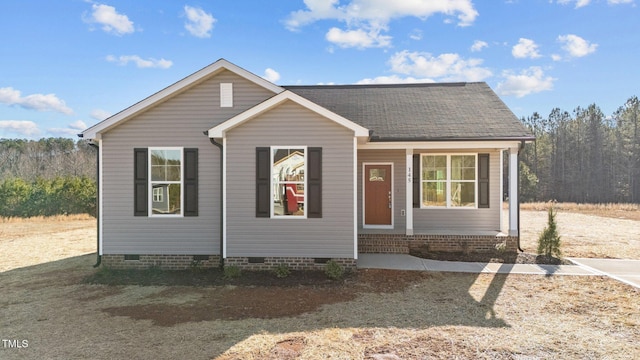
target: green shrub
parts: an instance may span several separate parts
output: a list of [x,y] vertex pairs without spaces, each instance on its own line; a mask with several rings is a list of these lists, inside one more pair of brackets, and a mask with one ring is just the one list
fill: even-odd
[[230,266],[224,266],[223,275],[224,279],[232,279],[237,278],[241,276],[241,270],[238,266],[232,265]]
[[290,270],[286,264],[279,264],[273,269],[273,273],[279,278],[285,278],[290,275]]
[[331,260],[326,263],[325,273],[327,277],[333,280],[336,280],[341,279],[344,274],[344,270],[342,266],[333,260]]
[[555,218],[556,214],[554,211],[553,206],[551,206],[548,211],[548,221],[547,225],[541,234],[538,240],[538,247],[537,251],[539,255],[543,255],[549,257],[554,256],[560,258],[561,256],[561,240],[559,235],[557,231],[557,226]]

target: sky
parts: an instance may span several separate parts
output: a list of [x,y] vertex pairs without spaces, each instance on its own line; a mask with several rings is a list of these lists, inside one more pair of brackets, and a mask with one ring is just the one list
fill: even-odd
[[611,115],[632,96],[640,96],[640,12],[637,0],[289,0],[276,1],[256,0],[166,0],[102,0],[1,0],[0,8],[0,138],[76,137],[79,132],[222,58],[279,85],[358,84],[424,82],[486,82],[520,119],[536,112],[545,117],[555,108],[570,111],[596,103],[606,115]]

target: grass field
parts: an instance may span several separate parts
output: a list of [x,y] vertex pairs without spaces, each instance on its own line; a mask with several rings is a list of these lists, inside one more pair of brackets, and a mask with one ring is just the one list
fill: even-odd
[[[0,220],[0,339],[28,340],[28,347],[19,349],[0,346],[0,359],[86,358],[103,359],[145,358],[162,359],[319,359],[451,359],[547,359],[604,358],[631,359],[640,358],[640,291],[605,277],[552,277],[521,275],[459,274],[362,270],[342,282],[315,285],[265,287],[261,286],[212,286],[208,287],[96,285],[85,283],[84,279],[95,273],[95,218]],[[624,257],[640,258],[638,239],[639,220],[633,216],[622,218],[614,213],[598,214],[559,208],[558,222],[567,255],[590,253],[617,258],[618,247],[625,247]],[[533,240],[544,225],[546,214],[543,210],[523,210],[523,246],[536,248]]]

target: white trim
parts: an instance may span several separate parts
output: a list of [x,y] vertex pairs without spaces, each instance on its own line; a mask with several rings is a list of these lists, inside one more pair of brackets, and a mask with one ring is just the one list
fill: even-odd
[[208,134],[210,138],[225,138],[226,132],[234,128],[287,101],[292,101],[336,123],[354,131],[356,137],[369,137],[369,130],[300,96],[288,90],[286,90],[222,123],[208,130]]
[[416,150],[469,150],[473,149],[492,150],[496,150],[514,147],[518,147],[520,143],[519,141],[504,140],[505,141],[495,140],[489,141],[426,141],[404,142],[368,142],[363,144],[359,144],[358,148],[359,150],[382,149],[406,149],[411,148]]
[[413,235],[413,172],[419,170],[413,169],[413,149],[409,147],[406,151],[406,171],[405,176],[407,177],[405,185],[406,186],[405,193],[405,225],[406,235]]
[[103,221],[104,212],[103,185],[103,140],[97,140],[98,144],[99,168],[99,177],[98,181],[99,185],[98,188],[99,210],[99,217],[98,221],[99,223],[98,242],[99,244],[98,249],[98,255],[103,255],[103,234],[104,230]]
[[[307,195],[308,189],[307,185],[308,181],[307,175],[308,157],[308,151],[307,146],[271,146],[270,149],[270,219],[307,219],[308,217]],[[282,149],[291,150],[302,149],[304,152],[304,181],[303,183],[305,192],[303,205],[304,211],[304,216],[294,215],[276,215],[274,212],[273,191],[274,187],[273,178],[273,170],[274,160],[273,156],[274,154],[274,150],[279,150]]]
[[223,207],[221,216],[222,216],[222,254],[221,254],[223,259],[226,259],[227,255],[227,191],[227,140],[228,139],[224,138],[222,144],[223,159],[222,190],[222,203]]
[[[394,229],[394,215],[395,207],[394,200],[395,202],[394,189],[394,162],[362,162],[362,197],[363,229]],[[366,184],[365,182],[367,177],[365,171],[365,166],[369,166],[372,165],[383,165],[391,167],[391,172],[390,176],[391,180],[391,225],[369,225],[365,223],[366,215],[366,192],[365,188]]]
[[109,129],[147,109],[160,103],[202,81],[214,76],[220,72],[226,70],[230,71],[276,94],[283,92],[284,89],[258,76],[231,63],[224,59],[221,59],[217,61],[158,92],[116,114],[105,120],[87,129],[82,132],[83,138],[88,139],[97,139],[100,133],[107,131]]
[[[148,209],[151,209],[148,213],[148,218],[179,218],[184,217],[184,147],[148,147],[148,178],[147,182],[148,188]],[[180,181],[158,181],[154,182],[152,179],[152,151],[179,151],[180,155]],[[180,214],[153,214],[153,183],[172,184],[180,184]],[[169,191],[167,188],[167,201],[170,201]]]
[[509,170],[510,174],[509,181],[509,235],[513,236],[517,236],[519,227],[517,215],[518,201],[518,154],[518,148],[510,148],[509,165]]
[[[503,166],[504,162],[503,155],[504,151],[500,149],[499,154],[499,163],[500,161],[499,170],[499,195],[498,200],[499,198],[500,219],[499,223],[500,227],[500,231],[504,230],[503,226],[504,226],[503,200],[504,184],[504,173]],[[491,193],[491,191],[488,192]]]
[[353,216],[354,246],[354,259],[357,260],[358,258],[358,224],[357,220],[358,212],[357,206],[358,188],[357,189],[358,184],[357,177],[358,173],[358,169],[357,165],[358,161],[358,150],[357,152],[358,140],[356,136],[353,139]]
[[[420,184],[419,188],[420,194],[419,198],[420,200],[420,209],[460,209],[473,210],[478,209],[478,153],[420,153]],[[451,156],[475,156],[475,169],[474,190],[474,207],[458,206],[452,206],[451,199],[451,182],[454,182],[451,178]],[[446,177],[445,181],[446,187],[445,191],[446,197],[446,206],[423,206],[423,182],[425,182],[422,178],[422,158],[425,156],[446,156]],[[461,180],[460,182],[470,183],[472,181],[466,180]]]

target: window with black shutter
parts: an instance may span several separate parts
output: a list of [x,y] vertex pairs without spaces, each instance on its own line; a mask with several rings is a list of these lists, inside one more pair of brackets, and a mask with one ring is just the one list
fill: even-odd
[[274,147],[256,147],[256,217],[281,217],[322,218],[322,148],[316,147],[295,147],[273,146]]
[[168,147],[166,148],[155,147],[151,148],[134,148],[134,216],[198,216],[198,148],[188,148]]

